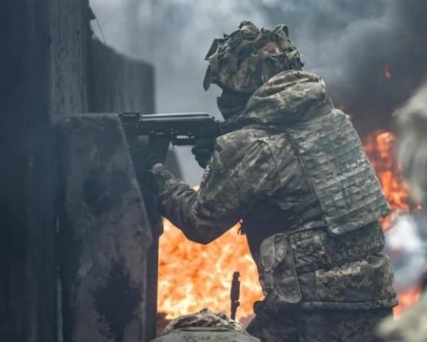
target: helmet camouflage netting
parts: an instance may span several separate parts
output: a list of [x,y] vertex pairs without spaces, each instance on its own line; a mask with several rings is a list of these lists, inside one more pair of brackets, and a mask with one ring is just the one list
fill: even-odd
[[[288,26],[280,25],[276,26],[274,30],[258,29],[251,21],[244,21],[239,25],[239,29],[228,35],[224,34],[223,38],[215,39],[212,44],[205,58],[209,63],[203,84],[205,90],[207,90],[212,82],[222,88],[245,93],[252,93],[264,83],[269,78],[280,72],[287,70],[301,70],[303,64],[301,61],[299,52],[289,38]],[[276,43],[280,50],[278,54],[259,51],[270,42]]]

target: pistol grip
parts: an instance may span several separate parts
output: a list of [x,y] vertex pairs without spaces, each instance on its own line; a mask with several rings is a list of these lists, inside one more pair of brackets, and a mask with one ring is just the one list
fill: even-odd
[[150,135],[149,138],[148,145],[151,150],[155,152],[163,164],[165,163],[166,158],[168,149],[171,141],[169,137],[168,136],[158,135]]

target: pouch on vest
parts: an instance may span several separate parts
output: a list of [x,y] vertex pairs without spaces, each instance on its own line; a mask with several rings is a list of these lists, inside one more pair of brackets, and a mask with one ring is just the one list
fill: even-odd
[[273,306],[275,310],[280,311],[301,302],[301,294],[296,271],[293,254],[287,234],[280,233],[271,236],[263,240],[260,246],[258,265],[260,276],[260,280],[264,294],[266,298],[265,300],[269,306]]
[[363,227],[370,223],[377,221],[389,213],[388,204],[382,192],[380,183],[366,155],[359,137],[348,117],[339,110],[333,109],[330,113],[295,125],[286,130],[287,137],[300,162],[300,166],[317,198],[322,211],[322,215],[329,231],[335,235],[342,235]]

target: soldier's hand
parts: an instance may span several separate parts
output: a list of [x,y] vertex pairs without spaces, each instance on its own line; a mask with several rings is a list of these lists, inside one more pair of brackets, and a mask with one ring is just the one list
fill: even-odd
[[199,140],[191,150],[194,156],[200,167],[205,168],[207,165],[212,156],[215,146],[215,139],[201,139],[203,140]]
[[156,192],[156,186],[154,176],[151,171],[152,167],[156,164],[161,162],[157,155],[152,151],[148,147],[143,139],[138,139],[133,141],[130,147],[130,153],[133,163],[137,179],[139,183],[141,190],[145,191]]
[[130,148],[130,152],[134,167],[137,174],[140,172],[144,172],[148,170],[151,170],[154,165],[161,162],[158,156],[151,150],[149,148],[146,143],[143,139],[139,138],[132,142]]

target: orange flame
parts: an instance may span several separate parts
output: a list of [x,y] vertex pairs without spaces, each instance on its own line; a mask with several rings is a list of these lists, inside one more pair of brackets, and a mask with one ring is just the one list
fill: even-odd
[[[376,132],[367,137],[364,142],[365,150],[380,181],[384,193],[393,211],[397,210],[410,211],[411,208],[409,203],[408,186],[401,177],[400,172],[400,167],[396,160],[394,151],[395,143],[395,135],[389,132]],[[388,229],[390,222],[390,216],[383,220],[382,224],[384,229]]]
[[226,310],[230,315],[230,293],[232,276],[234,271],[241,271],[240,305],[236,313],[238,319],[249,315],[253,312],[252,306],[255,301],[262,299],[262,294],[258,279],[258,274],[247,245],[246,238],[238,233],[238,227],[235,227],[207,246],[194,243],[187,240],[183,234],[168,221],[164,219],[164,233],[160,240],[159,294],[159,300],[158,311],[166,313],[168,319],[200,310],[206,307],[214,311]]
[[[401,178],[400,166],[396,161],[394,150],[396,140],[395,135],[389,132],[377,132],[367,137],[364,142],[365,150],[372,164],[381,183],[383,191],[393,211],[410,211],[416,208],[410,204],[410,203],[407,183]],[[403,293],[398,293],[399,304],[394,310],[394,315],[397,319],[406,309],[410,307],[418,301],[420,294],[420,288],[416,287],[407,290]],[[389,229],[391,218],[391,214],[382,221],[383,230]]]
[[[166,319],[197,311],[205,307],[215,311],[226,310],[229,314],[230,302],[230,290],[233,271],[241,271],[241,305],[238,309],[237,314],[238,319],[251,315],[253,302],[262,298],[262,292],[259,284],[257,271],[248,249],[245,237],[238,234],[236,226],[214,242],[207,246],[198,245],[187,240],[181,232],[168,221],[164,219],[164,233],[160,239],[159,296],[158,311],[167,314]],[[383,188],[385,194],[393,210],[410,211],[408,188],[399,175],[399,166],[395,160],[393,152],[395,137],[391,132],[376,132],[365,139],[364,144],[366,152],[371,161]],[[400,296],[401,305],[395,311],[398,315],[402,308],[412,305],[418,298],[417,292],[411,291]],[[385,219],[383,223],[384,230],[389,226],[389,219]]]
[[394,318],[400,318],[403,313],[409,308],[413,306],[416,302],[417,303],[420,297],[421,293],[421,288],[419,287],[414,287],[410,289],[409,289],[404,292],[398,294],[399,305],[394,308],[393,312]]

